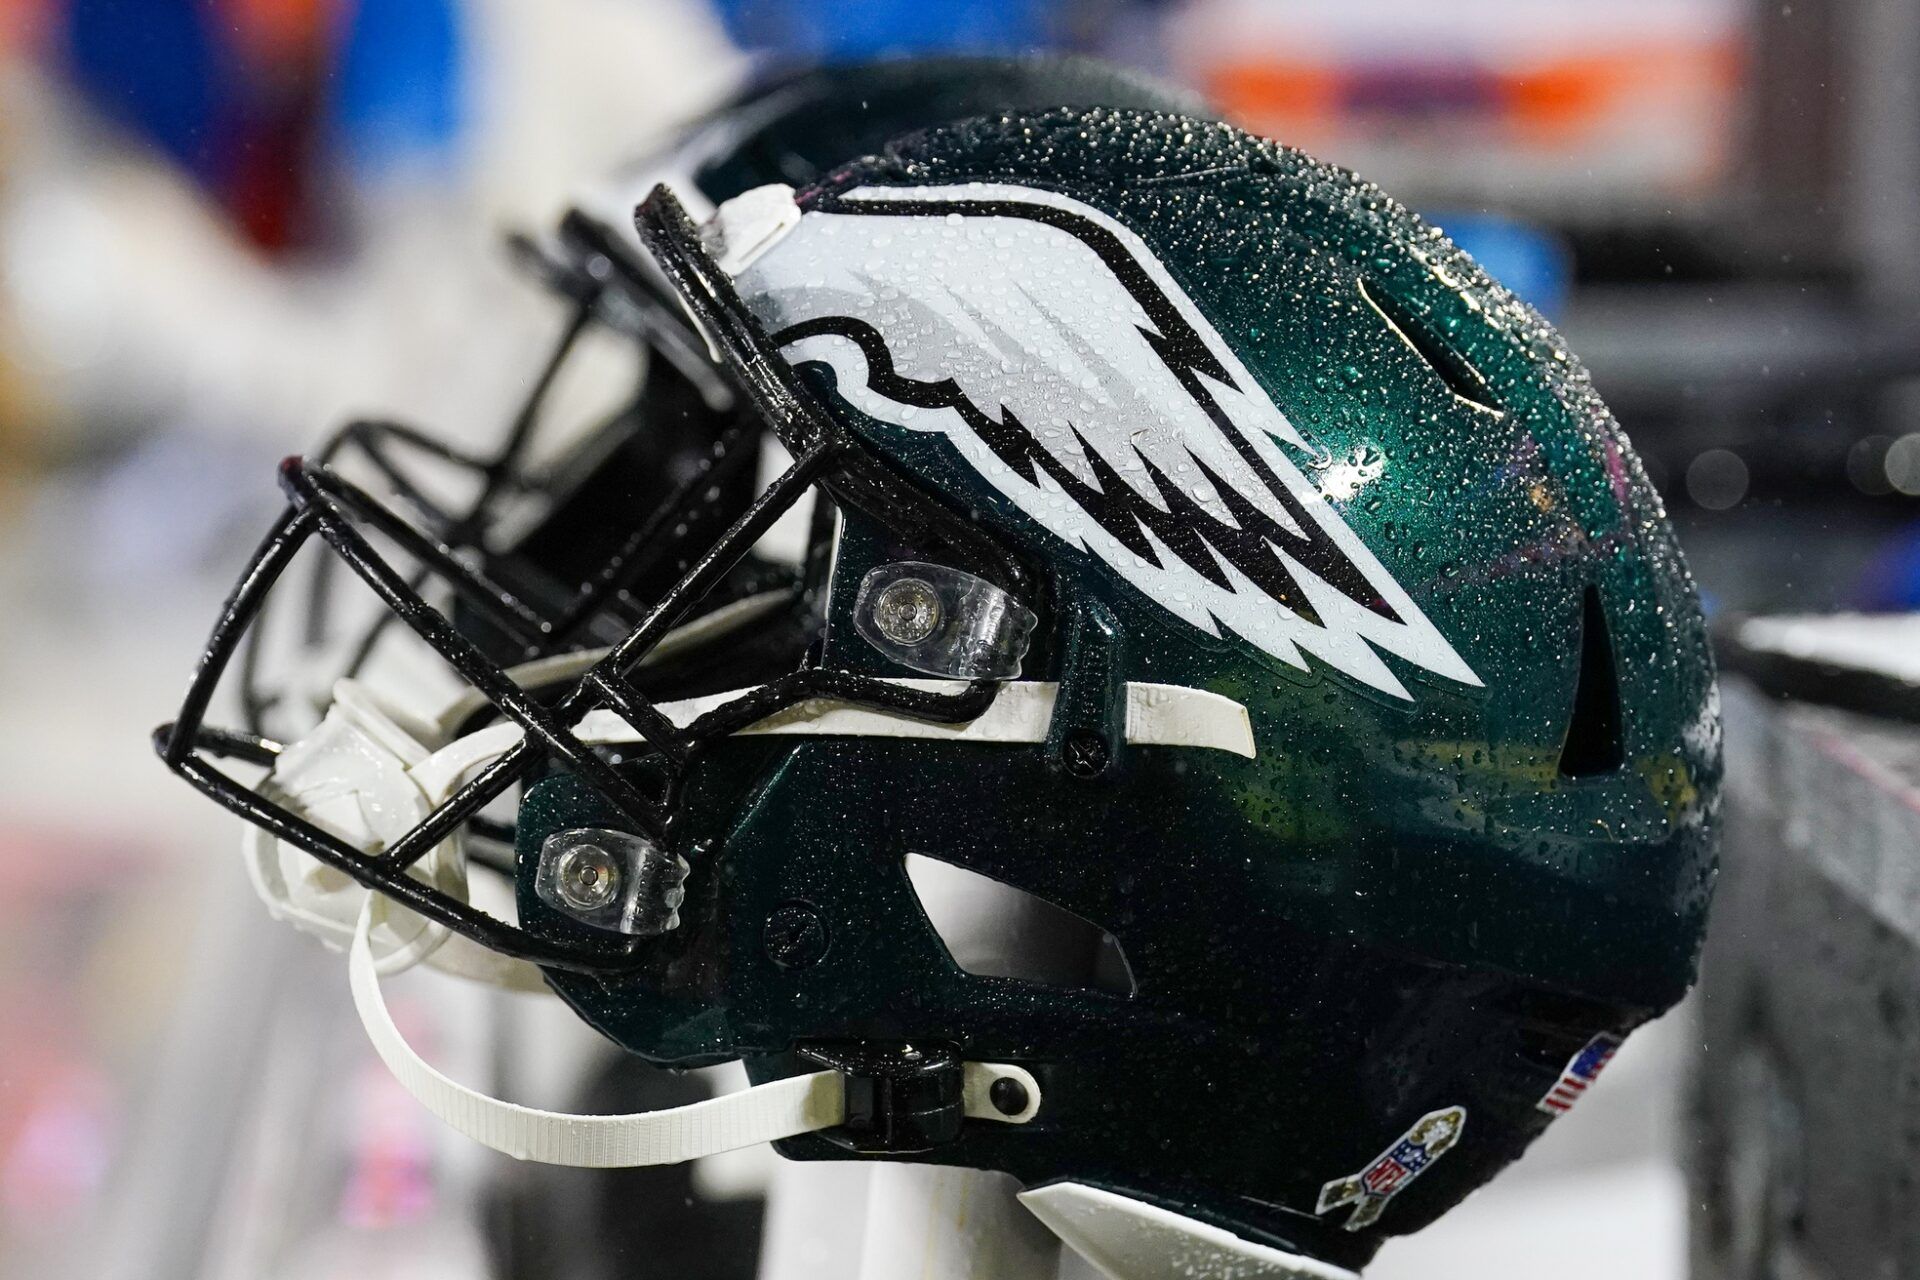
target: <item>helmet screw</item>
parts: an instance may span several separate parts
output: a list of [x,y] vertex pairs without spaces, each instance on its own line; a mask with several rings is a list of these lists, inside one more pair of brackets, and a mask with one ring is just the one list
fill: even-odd
[[887,640],[899,645],[916,645],[928,639],[940,626],[942,610],[939,596],[931,584],[919,578],[908,577],[896,580],[879,591],[873,600],[872,613],[874,626]]
[[989,1102],[1003,1115],[1016,1116],[1027,1110],[1030,1100],[1029,1091],[1021,1081],[1010,1076],[1003,1076],[994,1080],[988,1091]]
[[619,893],[620,870],[617,861],[607,850],[596,844],[580,843],[566,850],[557,861],[554,871],[554,887],[563,902],[576,910],[591,911],[606,907]]
[[1106,740],[1093,730],[1079,729],[1069,733],[1062,743],[1062,759],[1067,772],[1076,778],[1089,779],[1096,777],[1105,771],[1112,759]]
[[801,969],[810,967],[822,959],[828,950],[829,934],[825,923],[812,906],[802,903],[786,903],[775,909],[768,917],[763,931],[764,945],[769,959],[780,969]]

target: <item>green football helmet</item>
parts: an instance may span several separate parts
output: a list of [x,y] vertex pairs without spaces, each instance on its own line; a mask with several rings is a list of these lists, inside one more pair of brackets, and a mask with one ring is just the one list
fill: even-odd
[[[913,135],[808,187],[747,190],[697,227],[663,188],[641,208],[642,238],[755,414],[795,459],[614,645],[566,671],[508,672],[465,644],[353,539],[368,516],[324,477],[289,475],[295,516],[337,548],[474,687],[410,766],[407,819],[362,838],[278,800],[238,787],[171,736],[174,764],[251,819],[446,931],[530,962],[589,1024],[649,1061],[692,1066],[744,1058],[762,1101],[827,1090],[757,1129],[793,1158],[925,1160],[1012,1173],[1040,1218],[1113,1274],[1349,1275],[1389,1236],[1420,1229],[1510,1162],[1589,1086],[1625,1033],[1675,1002],[1692,982],[1714,871],[1721,752],[1713,675],[1697,598],[1659,502],[1622,433],[1551,326],[1378,188],[1277,144],[1183,115],[1064,108],[994,116]],[[742,691],[680,698],[647,676],[647,660],[783,509],[816,490],[829,502],[805,658]],[[1050,911],[1057,946],[1041,968],[982,962],[944,933],[914,871],[931,866],[1011,888]],[[515,786],[515,925],[409,874]],[[386,814],[389,779],[347,778],[311,752],[303,766]],[[277,569],[270,544],[229,617],[241,617]],[[555,1146],[495,1135],[498,1146],[551,1157]],[[698,1146],[678,1130],[648,1157]]]

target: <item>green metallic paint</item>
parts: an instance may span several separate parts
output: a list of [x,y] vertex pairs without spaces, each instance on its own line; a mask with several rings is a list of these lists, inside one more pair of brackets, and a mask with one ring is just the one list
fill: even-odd
[[[1039,1075],[1048,1103],[1029,1127],[975,1124],[936,1160],[1104,1184],[1271,1241],[1356,1266],[1386,1233],[1418,1228],[1514,1157],[1546,1124],[1531,1106],[1592,1031],[1624,1031],[1674,1002],[1691,982],[1712,879],[1719,748],[1710,659],[1692,585],[1640,464],[1555,333],[1442,237],[1365,183],[1277,146],[1192,120],[1087,112],[988,122],[911,141],[838,184],[1013,182],[1059,190],[1110,212],[1145,239],[1312,446],[1301,466],[1484,681],[1477,689],[1394,664],[1414,698],[1397,700],[1325,669],[1298,670],[1174,620],[1093,559],[1053,542],[984,484],[944,441],[837,412],[924,490],[965,509],[1051,575],[1028,677],[1062,679],[1061,714],[1112,736],[1119,680],[1206,688],[1247,706],[1260,752],[1252,761],[1220,752],[1122,746],[1099,778],[1068,777],[1052,743],[1010,748],[913,740],[735,739],[711,750],[685,799],[675,838],[695,855],[683,926],[630,982],[552,974],[554,987],[614,1040],[654,1060],[691,1064],[746,1054],[759,1075],[781,1071],[796,1040],[853,1036],[960,1041],[969,1057],[1021,1061]],[[1139,986],[1133,998],[965,974],[953,965],[916,902],[901,863],[922,852],[1027,889],[1115,933]],[[1395,1200],[1378,1229],[1354,1237],[1311,1215],[1320,1183],[1359,1168],[1425,1110],[1460,1104],[1470,1112],[1461,1145]],[[1568,779],[1557,768],[1574,694],[1583,591],[1599,588],[1617,653],[1627,765],[1610,775]],[[850,583],[899,549],[855,512],[840,545],[823,662],[881,671],[849,625]],[[1360,291],[1363,281],[1430,325],[1486,378],[1498,413],[1460,400]],[[607,820],[577,780],[561,775],[536,786],[522,808],[520,857],[531,859],[546,831]],[[819,964],[783,971],[764,955],[763,922],[787,902],[812,906],[832,935]],[[520,908],[532,928],[565,929],[525,889]],[[789,1155],[846,1157],[817,1140],[799,1140]]]

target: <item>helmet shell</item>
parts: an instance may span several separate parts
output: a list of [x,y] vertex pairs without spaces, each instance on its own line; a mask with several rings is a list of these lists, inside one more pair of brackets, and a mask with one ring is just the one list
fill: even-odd
[[[1154,599],[1121,567],[1060,536],[991,482],[952,437],[863,411],[831,363],[800,364],[836,417],[931,500],[970,514],[1041,572],[1040,635],[1025,677],[1061,681],[1061,713],[1096,725],[1119,680],[1202,688],[1246,707],[1256,755],[1130,745],[1090,780],[1064,769],[1058,740],[1016,748],[909,739],[737,739],[715,749],[688,795],[682,836],[701,847],[680,931],[630,986],[554,978],[584,1016],[636,1052],[685,1063],[748,1052],[760,1074],[789,1070],[796,1041],[861,1037],[954,1041],[967,1057],[1029,1064],[1048,1097],[1042,1119],[1016,1130],[983,1124],[927,1158],[1101,1186],[1346,1266],[1364,1262],[1383,1235],[1419,1228],[1515,1157],[1548,1121],[1536,1104],[1593,1035],[1622,1033],[1676,1001],[1692,981],[1714,870],[1720,751],[1713,672],[1695,591],[1658,500],[1625,438],[1554,330],[1447,240],[1367,182],[1279,145],[1189,117],[1091,109],[991,117],[907,138],[800,196],[814,215],[861,191],[1027,188],[1067,198],[1135,236],[1299,435],[1279,447],[1470,672],[1468,680],[1380,651],[1391,685],[1308,652],[1289,662],[1229,627],[1198,627]],[[908,853],[926,854],[1024,889],[1109,931],[1125,951],[1131,993],[963,973],[940,944],[902,869]],[[1424,1115],[1464,1107],[1460,1140],[1363,1232],[1315,1212],[1324,1186],[1364,1168]],[[930,556],[852,512],[837,543],[822,661],[892,675],[852,627],[853,588],[872,565]],[[529,796],[521,837],[595,818],[593,797],[562,777]],[[812,914],[827,943],[803,968],[775,963],[767,922],[796,907]],[[741,291],[778,343],[795,299],[755,293],[748,272]],[[820,1139],[802,1139],[788,1154],[846,1156]]]

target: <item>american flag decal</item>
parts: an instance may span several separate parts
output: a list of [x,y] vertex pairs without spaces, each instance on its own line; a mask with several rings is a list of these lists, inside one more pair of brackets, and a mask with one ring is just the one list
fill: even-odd
[[1575,1055],[1562,1072],[1557,1082],[1537,1104],[1538,1110],[1557,1116],[1566,1113],[1592,1084],[1617,1051],[1622,1041],[1612,1034],[1602,1033],[1593,1037],[1583,1049]]
[[1466,1118],[1466,1108],[1455,1106],[1425,1114],[1397,1141],[1356,1174],[1327,1182],[1321,1190],[1315,1212],[1322,1215],[1345,1204],[1356,1206],[1343,1226],[1348,1231],[1359,1231],[1377,1220],[1390,1199],[1414,1180],[1457,1142]]

